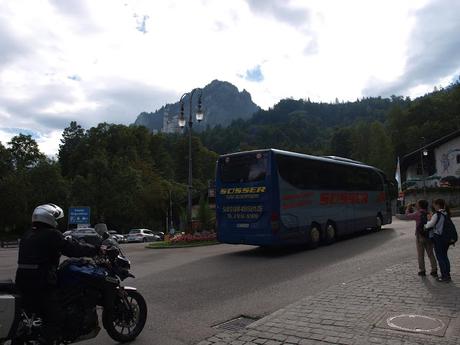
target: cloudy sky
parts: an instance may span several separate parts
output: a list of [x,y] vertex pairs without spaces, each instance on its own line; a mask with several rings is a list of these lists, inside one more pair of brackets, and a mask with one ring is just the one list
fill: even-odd
[[143,0],[0,0],[0,141],[5,145],[12,136],[20,132],[33,135],[45,153],[52,154],[57,151],[62,130],[74,119],[86,129],[102,121],[127,124],[132,123],[140,111],[153,111],[165,104],[176,102],[181,94],[195,87],[203,86],[215,79],[226,80],[250,92],[255,102],[266,109],[285,97],[309,98],[313,101],[354,100],[358,97],[400,95],[415,97],[432,90],[434,86],[446,86],[460,76],[460,1],[456,0],[230,0]]

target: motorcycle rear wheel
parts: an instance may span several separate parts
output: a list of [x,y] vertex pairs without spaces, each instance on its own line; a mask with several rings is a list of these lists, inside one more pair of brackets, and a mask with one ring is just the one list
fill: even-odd
[[134,290],[126,290],[127,296],[126,298],[129,305],[129,309],[126,308],[120,296],[116,299],[114,308],[112,312],[103,311],[103,325],[110,337],[116,341],[123,343],[124,342],[128,342],[133,340],[141,333],[144,328],[147,316],[147,308],[145,300],[141,294]]

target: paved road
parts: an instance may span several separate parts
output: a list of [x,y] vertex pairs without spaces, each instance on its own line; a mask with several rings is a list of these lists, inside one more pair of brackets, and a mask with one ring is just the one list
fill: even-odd
[[[397,221],[387,226],[381,232],[369,233],[313,250],[298,250],[268,251],[250,246],[220,245],[187,249],[147,250],[141,245],[125,245],[126,253],[131,260],[135,279],[126,283],[137,287],[148,301],[149,316],[146,328],[135,344],[194,344],[218,332],[211,326],[241,315],[262,317],[298,300],[321,292],[329,287],[351,279],[363,277],[414,257],[415,249],[413,234],[413,223]],[[12,249],[0,250],[0,279],[13,275],[16,251]],[[81,344],[114,344],[102,330],[97,339]]]
[[[460,345],[460,253],[456,247],[451,247],[449,254],[451,265],[452,281],[448,283],[439,283],[432,276],[420,277],[415,269],[418,260],[414,257],[363,277],[349,280],[345,283],[332,285],[325,290],[297,301],[244,328],[230,330],[225,330],[199,343],[198,345],[369,345]],[[454,219],[458,230],[460,227],[460,218]]]

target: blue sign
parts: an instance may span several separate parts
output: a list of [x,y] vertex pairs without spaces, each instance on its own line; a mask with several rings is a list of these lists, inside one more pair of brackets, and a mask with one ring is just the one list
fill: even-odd
[[91,224],[90,219],[90,207],[70,207],[69,210],[69,224]]

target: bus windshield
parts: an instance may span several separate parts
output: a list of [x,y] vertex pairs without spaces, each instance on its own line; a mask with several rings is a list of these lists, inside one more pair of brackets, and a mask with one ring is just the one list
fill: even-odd
[[266,154],[260,153],[250,153],[252,154],[238,155],[221,158],[220,167],[220,173],[221,181],[225,183],[240,183],[261,181],[265,179],[267,171],[267,158]]

